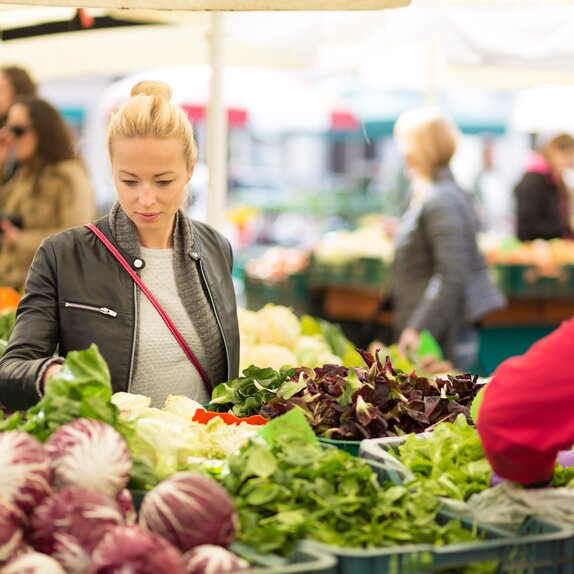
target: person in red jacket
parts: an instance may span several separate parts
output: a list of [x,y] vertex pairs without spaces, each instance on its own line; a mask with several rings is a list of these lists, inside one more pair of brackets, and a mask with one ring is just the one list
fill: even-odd
[[500,477],[527,485],[545,484],[552,478],[558,451],[571,449],[574,442],[574,317],[564,323],[556,330],[533,345],[524,355],[508,359],[497,368],[485,391],[479,414],[478,429],[486,455],[495,473]]

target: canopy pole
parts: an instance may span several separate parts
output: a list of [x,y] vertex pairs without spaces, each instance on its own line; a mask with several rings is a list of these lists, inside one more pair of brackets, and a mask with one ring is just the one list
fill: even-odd
[[215,11],[211,13],[210,62],[211,67],[210,94],[207,111],[207,149],[208,185],[207,222],[218,230],[222,230],[225,219],[227,188],[227,112],[223,98],[223,82],[224,60],[222,30],[223,13]]

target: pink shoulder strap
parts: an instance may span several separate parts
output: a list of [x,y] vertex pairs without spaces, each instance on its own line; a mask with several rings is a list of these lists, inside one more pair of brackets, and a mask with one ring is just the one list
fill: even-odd
[[197,370],[202,380],[207,391],[211,396],[211,387],[204,371],[194,354],[185,341],[160,304],[125,259],[103,233],[92,223],[85,224],[102,242],[127,272],[156,309],[166,324],[189,359]]

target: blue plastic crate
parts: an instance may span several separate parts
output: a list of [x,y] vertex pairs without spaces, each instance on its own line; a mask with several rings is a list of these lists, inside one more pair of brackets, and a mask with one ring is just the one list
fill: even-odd
[[242,545],[232,545],[231,549],[247,557],[250,563],[253,567],[246,571],[241,571],[247,574],[336,574],[337,570],[336,565],[336,558],[332,555],[321,551],[312,547],[298,547],[287,559],[276,555],[260,555],[251,552]]
[[342,440],[330,439],[319,437],[319,441],[320,441],[322,445],[327,445],[332,446],[349,453],[353,456],[359,456],[360,446],[362,441],[358,440]]
[[[492,572],[519,574],[572,574],[574,566],[574,529],[543,522],[532,517],[526,522],[518,533],[514,534],[498,528],[474,523],[471,518],[463,519],[445,510],[439,512],[437,520],[444,522],[457,517],[469,529],[476,528],[485,538],[472,543],[451,544],[440,547],[427,544],[398,546],[369,549],[351,549],[336,547],[312,541],[306,542],[310,547],[333,555],[337,560],[337,574],[419,574],[444,571],[464,573],[464,566],[482,564],[492,568]],[[376,471],[381,482],[391,479],[388,469],[382,464],[367,459],[367,463]]]

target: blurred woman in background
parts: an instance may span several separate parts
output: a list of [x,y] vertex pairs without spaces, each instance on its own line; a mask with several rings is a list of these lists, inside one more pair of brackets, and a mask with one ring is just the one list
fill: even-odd
[[408,354],[417,352],[420,331],[427,328],[440,344],[446,357],[459,369],[465,370],[476,367],[479,340],[478,323],[485,314],[504,305],[504,297],[488,277],[485,260],[479,252],[476,240],[477,221],[469,196],[458,187],[449,168],[449,163],[456,150],[456,129],[438,110],[431,108],[420,108],[402,113],[395,126],[394,136],[403,154],[413,188],[409,207],[400,220],[395,237],[396,251],[392,277],[391,293],[394,309],[394,330],[402,351]]
[[93,191],[85,165],[76,154],[71,136],[59,112],[49,103],[35,96],[25,96],[17,99],[8,112],[7,122],[0,134],[0,147],[12,149],[16,160],[16,169],[13,177],[0,186],[0,284],[18,288],[22,286],[35,252],[43,239],[59,231],[88,222],[96,215]]
[[[28,72],[23,68],[16,66],[4,66],[0,68],[0,128],[4,127],[6,123],[9,109],[18,97],[32,95],[36,95],[37,91],[37,85]],[[16,162],[13,151],[9,146],[0,146],[0,182],[5,182],[13,176],[16,166]]]
[[564,170],[574,168],[574,138],[568,134],[559,134],[548,141],[542,147],[540,153],[531,154],[526,171],[515,189],[517,212],[517,235],[520,240],[525,241],[537,239],[572,238],[572,229],[570,224],[568,193],[563,180]]
[[0,127],[3,127],[6,123],[9,110],[16,98],[23,96],[36,95],[37,91],[36,83],[25,69],[17,66],[4,66],[0,68]]

